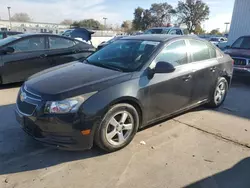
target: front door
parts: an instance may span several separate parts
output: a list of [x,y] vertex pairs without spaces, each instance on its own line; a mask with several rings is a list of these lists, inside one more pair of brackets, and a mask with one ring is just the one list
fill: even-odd
[[147,110],[146,118],[148,122],[152,121],[159,118],[169,115],[182,109],[190,105],[190,100],[192,93],[194,85],[193,72],[193,67],[188,64],[189,60],[189,56],[185,41],[183,40],[179,40],[167,45],[159,54],[154,61],[150,66],[151,69],[153,69],[156,63],[162,61],[170,63],[175,66],[175,71],[171,73],[164,73],[154,74],[153,78],[149,79],[148,85],[146,89],[148,94],[147,99]]
[[48,62],[45,53],[46,52],[45,45],[45,37],[41,36],[37,36],[35,37],[30,37],[22,39],[16,42],[9,45],[8,47],[13,47],[15,51],[14,52],[14,53],[2,55],[2,59],[3,65],[1,69],[2,82],[6,83],[22,81],[26,80],[28,77],[48,67]]

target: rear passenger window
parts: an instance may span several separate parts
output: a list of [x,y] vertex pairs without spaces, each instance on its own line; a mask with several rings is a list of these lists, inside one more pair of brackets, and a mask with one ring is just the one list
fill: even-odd
[[184,40],[179,40],[181,41],[174,42],[170,44],[162,50],[158,56],[157,55],[156,62],[163,61],[173,64],[175,66],[182,65],[188,63],[187,52],[187,50],[186,45]]
[[50,49],[61,49],[73,47],[75,45],[74,41],[68,39],[57,37],[49,37],[49,45]]
[[189,40],[191,46],[191,50],[193,57],[193,62],[194,62],[210,59],[210,52],[208,47],[207,44],[201,41],[195,40]]

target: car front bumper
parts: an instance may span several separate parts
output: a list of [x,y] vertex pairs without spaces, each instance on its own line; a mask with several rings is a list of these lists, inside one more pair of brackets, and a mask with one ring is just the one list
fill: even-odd
[[237,77],[250,77],[250,69],[235,67],[234,66],[234,70],[233,75]]
[[79,150],[90,149],[93,144],[93,135],[91,131],[88,135],[83,135],[81,131],[80,119],[76,119],[73,114],[68,115],[64,115],[43,117],[26,116],[17,109],[15,112],[16,116],[16,119],[19,123],[24,131],[36,140],[44,144],[59,148],[59,149],[70,150]]

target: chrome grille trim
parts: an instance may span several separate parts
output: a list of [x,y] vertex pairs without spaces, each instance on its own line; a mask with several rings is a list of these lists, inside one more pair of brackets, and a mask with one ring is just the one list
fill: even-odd
[[24,89],[27,93],[31,93],[30,94],[35,96],[41,99],[41,96],[34,93],[28,90],[26,85],[24,85]]
[[[41,99],[31,97],[28,95],[27,94],[27,98],[32,100],[41,102],[42,101],[40,96],[34,94],[28,91],[26,87],[26,90],[24,86],[24,91],[22,87],[21,89],[21,92],[25,92],[29,94],[29,93],[35,96],[37,96]],[[31,104],[33,104],[32,102]],[[34,103],[34,105],[35,105],[35,104]]]
[[[246,58],[238,57],[232,57],[233,60],[242,60],[246,61],[246,65],[248,65],[250,63],[250,59]],[[240,66],[239,64],[238,66]],[[244,64],[243,66],[245,66]],[[236,66],[237,66],[237,65],[236,64]]]

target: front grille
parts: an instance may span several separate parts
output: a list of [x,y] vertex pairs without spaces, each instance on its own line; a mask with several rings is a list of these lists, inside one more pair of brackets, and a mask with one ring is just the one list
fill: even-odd
[[25,86],[21,87],[21,88],[17,98],[17,107],[20,112],[26,115],[32,115],[36,109],[37,105],[42,101],[41,96],[33,93],[28,90],[26,86]]
[[28,115],[32,115],[34,112],[36,108],[36,105],[29,103],[25,101],[21,101],[20,98],[20,94],[17,99],[17,106],[20,112],[21,112]]
[[246,59],[234,58],[233,57],[234,61],[234,65],[243,66],[247,65],[247,60]]

